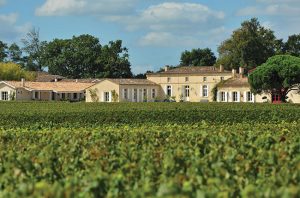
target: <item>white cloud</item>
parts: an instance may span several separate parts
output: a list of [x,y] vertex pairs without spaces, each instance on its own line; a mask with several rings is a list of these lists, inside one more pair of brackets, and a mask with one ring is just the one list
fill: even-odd
[[17,23],[18,18],[18,14],[16,13],[11,13],[11,14],[4,15],[6,14],[0,15],[0,28],[1,26],[0,32],[0,36],[3,40],[8,41],[14,40],[30,30],[31,26],[32,28],[31,24],[27,24],[19,25]]
[[138,0],[62,0],[46,0],[46,2],[35,10],[35,14],[39,16],[57,16],[76,15],[89,14],[102,16],[107,14],[112,15],[123,13],[127,13],[133,9],[134,5]]
[[215,11],[204,5],[192,3],[180,3],[170,2],[151,6],[141,11],[135,15],[124,17],[120,17],[116,16],[108,18],[109,20],[123,24],[128,31],[135,31],[139,30],[148,32],[139,40],[139,44],[143,46],[162,46],[166,47],[177,46],[196,46],[203,45],[206,43],[198,38],[200,38],[206,41],[208,36],[212,36],[211,33],[216,34],[220,34],[216,30],[222,27],[225,14],[219,11]]

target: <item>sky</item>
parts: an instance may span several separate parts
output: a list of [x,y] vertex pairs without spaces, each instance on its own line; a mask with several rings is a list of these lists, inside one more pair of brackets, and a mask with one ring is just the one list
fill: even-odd
[[217,55],[217,49],[221,42],[231,37],[232,31],[240,27],[241,22],[257,17],[262,25],[273,30],[278,38],[287,39],[289,35],[300,33],[300,0],[182,0],[69,0],[0,0],[0,40],[10,44],[14,42],[19,43],[32,28],[38,28],[41,40],[51,41],[56,38],[64,39],[83,34],[89,34],[99,38],[102,46],[113,40],[122,40],[124,46],[128,48],[129,52],[132,71],[136,74],[151,70],[155,71],[166,65],[178,65],[180,61],[180,56],[183,51],[195,48],[211,48]]

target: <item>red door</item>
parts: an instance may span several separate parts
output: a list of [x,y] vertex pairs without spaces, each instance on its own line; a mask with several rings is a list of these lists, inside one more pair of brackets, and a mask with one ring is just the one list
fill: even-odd
[[281,99],[280,94],[277,94],[273,93],[272,96],[272,103],[281,103]]

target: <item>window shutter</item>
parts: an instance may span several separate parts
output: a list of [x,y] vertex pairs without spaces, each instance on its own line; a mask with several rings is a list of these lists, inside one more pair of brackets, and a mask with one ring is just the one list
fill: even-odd
[[228,92],[225,92],[225,102],[228,102]]
[[217,102],[220,102],[220,92],[218,90],[217,95]]
[[255,103],[255,96],[252,92],[252,102]]
[[237,102],[240,102],[241,100],[240,101],[241,97],[240,92],[237,92]]
[[211,96],[210,95],[210,88],[208,84],[207,86],[207,97]]
[[244,92],[244,96],[243,94],[244,98],[244,102],[247,102],[247,92]]

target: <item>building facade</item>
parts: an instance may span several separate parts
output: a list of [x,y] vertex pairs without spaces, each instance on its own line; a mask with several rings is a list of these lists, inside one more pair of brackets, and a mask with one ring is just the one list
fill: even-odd
[[87,83],[65,82],[27,82],[26,83],[24,79],[20,81],[0,81],[0,100],[3,101],[15,100],[20,101],[28,101],[32,100],[43,101],[57,101],[64,100],[77,101],[84,100],[85,96],[85,89],[93,85],[93,83]]

